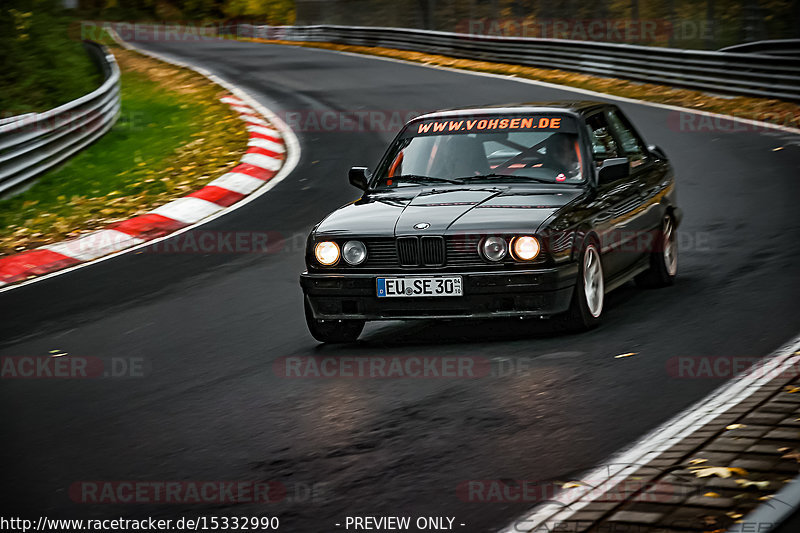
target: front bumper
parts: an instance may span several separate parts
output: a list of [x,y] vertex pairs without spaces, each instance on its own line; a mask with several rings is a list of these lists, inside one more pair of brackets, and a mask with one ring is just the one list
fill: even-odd
[[528,317],[549,316],[563,312],[568,309],[578,271],[576,262],[554,268],[492,272],[467,272],[440,274],[434,275],[460,275],[463,279],[463,295],[448,297],[377,298],[375,280],[379,277],[423,277],[429,274],[404,272],[383,274],[341,273],[303,273],[300,277],[301,286],[315,318],[327,320],[344,319],[383,320],[398,319]]

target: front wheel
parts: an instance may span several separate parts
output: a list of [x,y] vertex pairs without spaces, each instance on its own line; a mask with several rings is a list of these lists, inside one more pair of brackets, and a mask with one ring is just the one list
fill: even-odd
[[667,213],[662,220],[662,224],[653,249],[650,254],[650,265],[648,269],[634,278],[638,286],[646,288],[655,288],[673,285],[677,273],[678,263],[678,253],[677,234],[673,217]]
[[365,324],[364,320],[349,319],[335,320],[321,320],[315,319],[309,303],[305,301],[305,315],[308,328],[310,333],[317,341],[325,343],[350,343],[355,342],[361,333]]
[[598,325],[600,321],[604,303],[604,277],[600,254],[596,244],[590,243],[583,250],[580,257],[580,267],[569,309],[562,317],[562,323],[567,329],[575,331],[585,331]]

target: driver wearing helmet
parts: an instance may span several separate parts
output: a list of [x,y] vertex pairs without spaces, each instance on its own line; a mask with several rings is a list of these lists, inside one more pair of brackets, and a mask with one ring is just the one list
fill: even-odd
[[552,170],[556,173],[556,182],[565,181],[568,179],[581,179],[581,174],[580,155],[578,145],[576,141],[576,136],[564,133],[555,133],[547,139],[545,147],[545,161],[543,166]]

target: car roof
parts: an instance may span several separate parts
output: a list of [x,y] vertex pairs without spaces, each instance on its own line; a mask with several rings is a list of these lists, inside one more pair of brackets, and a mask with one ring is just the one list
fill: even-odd
[[473,116],[481,116],[490,115],[494,116],[507,114],[512,115],[523,113],[535,113],[560,112],[583,116],[593,111],[611,105],[603,102],[583,100],[585,101],[566,101],[519,103],[484,106],[474,106],[446,109],[422,115],[414,118],[409,123],[424,119],[443,118],[468,115]]

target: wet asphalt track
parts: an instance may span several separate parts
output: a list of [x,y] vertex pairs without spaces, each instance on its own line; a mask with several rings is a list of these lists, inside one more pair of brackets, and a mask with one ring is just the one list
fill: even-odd
[[[0,400],[3,410],[3,514],[71,517],[236,515],[278,514],[284,532],[329,532],[348,515],[454,515],[465,531],[489,531],[507,524],[531,505],[461,502],[455,491],[460,482],[473,479],[563,480],[584,471],[719,386],[721,379],[674,379],[665,368],[673,356],[764,356],[800,332],[798,261],[800,137],[778,132],[681,132],[669,111],[635,104],[622,104],[648,141],[662,146],[677,167],[680,205],[685,211],[679,281],[673,288],[646,292],[627,285],[609,297],[605,325],[588,334],[555,336],[537,322],[397,323],[369,325],[356,347],[319,346],[306,332],[297,277],[303,266],[302,249],[289,243],[279,254],[129,254],[0,295],[0,356],[45,355],[54,349],[103,359],[143,357],[148,374],[144,378],[121,380],[1,380]],[[229,42],[150,43],[145,46],[198,64],[240,85],[273,111],[423,111],[463,105],[576,98],[572,93],[515,82],[309,49]],[[266,195],[203,228],[224,231],[280,231],[293,243],[328,211],[358,196],[346,181],[346,168],[360,164],[374,165],[393,132],[298,132],[303,158],[294,173]],[[277,358],[294,355],[319,356],[363,355],[478,356],[529,367],[528,372],[506,377],[412,380],[282,379],[271,366]],[[69,500],[67,487],[79,480],[276,480],[288,487],[289,500],[268,506],[80,505]],[[324,489],[315,499],[304,497],[304,486]],[[634,351],[638,356],[615,360],[617,354]]]

